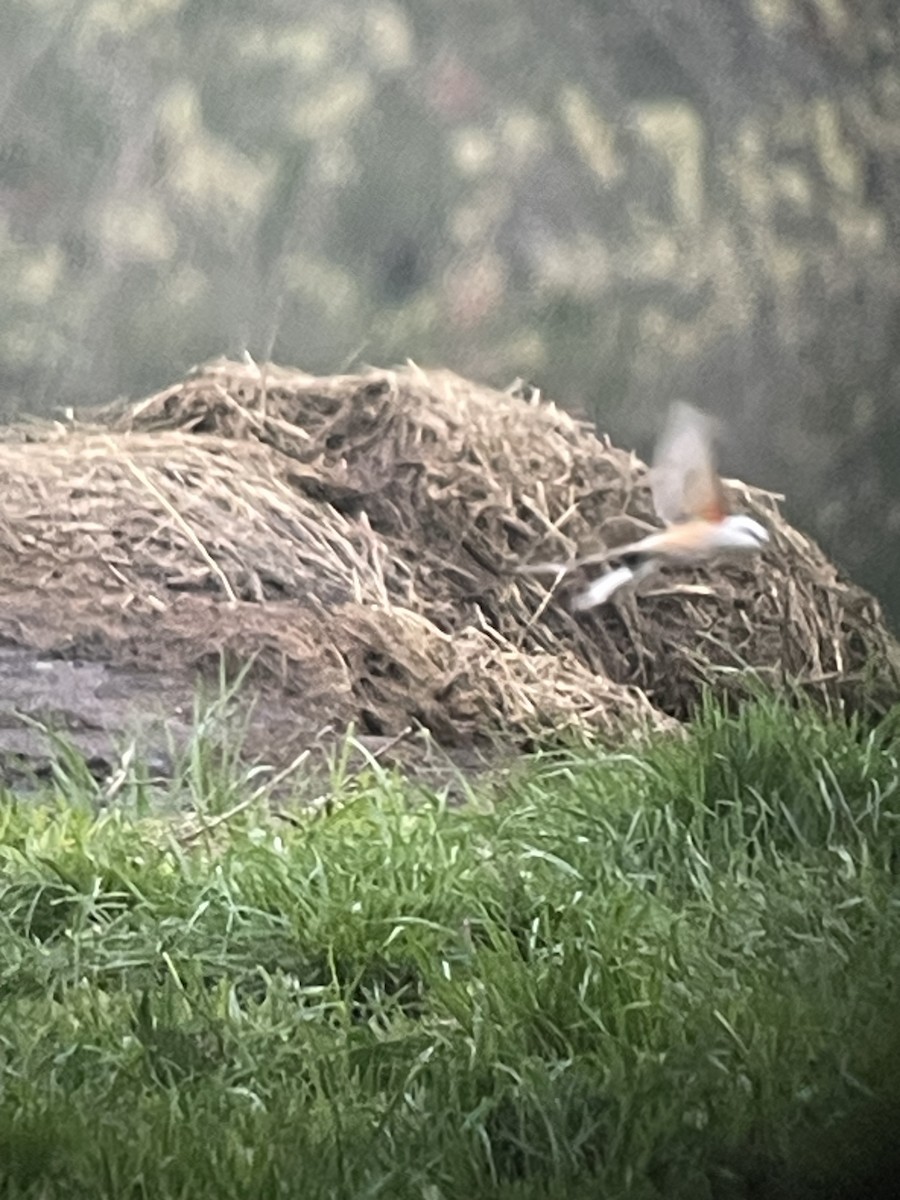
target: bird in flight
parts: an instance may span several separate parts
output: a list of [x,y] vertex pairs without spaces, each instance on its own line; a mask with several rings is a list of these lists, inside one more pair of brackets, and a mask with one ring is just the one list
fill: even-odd
[[715,467],[709,418],[692,406],[682,401],[673,405],[655,451],[649,478],[654,507],[667,528],[624,546],[562,564],[539,564],[521,569],[530,574],[554,573],[561,577],[578,568],[613,560],[620,565],[601,575],[573,599],[572,608],[578,612],[606,603],[623,585],[636,583],[656,572],[662,565],[690,565],[728,554],[745,554],[760,550],[770,540],[767,530],[749,515],[731,512],[723,485]]

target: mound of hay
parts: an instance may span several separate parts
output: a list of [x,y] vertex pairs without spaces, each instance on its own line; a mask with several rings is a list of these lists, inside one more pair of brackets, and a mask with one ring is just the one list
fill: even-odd
[[424,725],[447,745],[505,729],[523,733],[575,724],[620,738],[688,716],[706,683],[724,692],[741,690],[747,669],[856,704],[866,696],[897,696],[895,649],[874,599],[841,578],[814,544],[783,522],[773,496],[733,483],[740,506],[766,522],[774,537],[762,560],[676,574],[640,599],[575,617],[542,580],[513,573],[524,560],[561,557],[622,543],[654,523],[642,464],[551,405],[476,386],[448,373],[407,369],[329,378],[221,361],[143,402],[95,413],[91,423],[9,435],[0,447],[5,493],[0,529],[0,634],[19,644],[146,669],[204,666],[225,652],[238,659],[255,654],[255,676],[306,717],[390,735],[410,723]]

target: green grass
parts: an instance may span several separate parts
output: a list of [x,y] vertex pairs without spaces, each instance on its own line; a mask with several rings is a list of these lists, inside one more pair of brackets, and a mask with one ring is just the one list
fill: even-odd
[[728,718],[710,705],[684,742],[661,741],[633,756],[586,749],[534,756],[487,797],[458,810],[375,766],[356,778],[338,773],[334,810],[294,826],[270,814],[266,787],[204,730],[172,789],[206,815],[251,798],[244,810],[186,848],[175,821],[154,816],[145,776],[124,772],[111,799],[65,754],[48,793],[36,803],[7,796],[0,807],[0,1195],[7,1197],[393,1197],[435,1200],[476,1197],[825,1197],[873,1194],[900,1111],[900,908],[897,885],[899,804],[897,719],[871,730],[763,700]]

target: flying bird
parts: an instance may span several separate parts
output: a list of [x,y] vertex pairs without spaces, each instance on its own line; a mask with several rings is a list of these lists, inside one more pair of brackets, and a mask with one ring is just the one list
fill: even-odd
[[579,558],[565,564],[545,564],[522,568],[526,573],[556,573],[559,577],[583,566],[616,560],[620,565],[600,576],[572,600],[572,609],[580,612],[605,603],[625,584],[634,584],[656,572],[662,565],[694,564],[727,554],[744,554],[760,550],[770,540],[767,530],[749,515],[731,512],[723,485],[715,467],[709,418],[686,402],[674,403],[655,451],[649,479],[654,506],[666,529],[602,554]]

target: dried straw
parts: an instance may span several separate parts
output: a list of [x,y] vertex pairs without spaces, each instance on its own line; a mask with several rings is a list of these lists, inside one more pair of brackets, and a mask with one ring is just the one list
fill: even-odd
[[91,424],[13,431],[0,446],[6,494],[0,542],[1,634],[33,644],[87,644],[110,661],[166,668],[204,665],[223,649],[237,657],[256,655],[256,677],[301,709],[385,735],[419,722],[447,744],[499,730],[529,731],[576,724],[619,738],[688,716],[705,686],[740,695],[750,674],[851,704],[888,702],[898,695],[895,648],[875,600],[842,578],[815,545],[782,519],[774,496],[731,483],[739,505],[766,522],[774,537],[762,560],[672,574],[641,598],[574,617],[561,585],[514,572],[525,560],[563,558],[616,545],[655,524],[641,463],[553,406],[477,386],[448,373],[406,369],[327,378],[222,360],[142,402],[96,412]]

